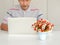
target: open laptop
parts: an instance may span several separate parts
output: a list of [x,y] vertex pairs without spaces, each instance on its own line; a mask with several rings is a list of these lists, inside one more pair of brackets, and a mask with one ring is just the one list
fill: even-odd
[[22,17],[18,18],[8,18],[8,33],[11,34],[32,34],[37,33],[33,30],[32,25],[35,21],[36,23],[36,18],[30,17]]

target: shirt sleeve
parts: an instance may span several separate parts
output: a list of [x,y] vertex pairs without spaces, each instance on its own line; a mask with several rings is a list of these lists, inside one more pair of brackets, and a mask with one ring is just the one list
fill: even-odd
[[8,24],[8,17],[12,17],[11,14],[12,14],[11,11],[7,11],[5,17],[3,19],[2,23],[7,24]]
[[38,10],[37,14],[38,12],[37,19],[37,20],[42,18],[45,19],[46,19],[46,15],[44,15],[44,13],[42,11]]

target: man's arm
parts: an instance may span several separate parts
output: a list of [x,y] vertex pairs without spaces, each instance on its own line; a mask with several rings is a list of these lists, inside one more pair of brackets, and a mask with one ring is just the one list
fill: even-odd
[[1,30],[8,31],[8,25],[3,23],[1,25]]

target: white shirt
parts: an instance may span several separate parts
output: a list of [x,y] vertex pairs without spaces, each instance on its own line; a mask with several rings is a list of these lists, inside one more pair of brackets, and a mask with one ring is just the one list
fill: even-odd
[[6,25],[8,21],[7,20],[8,17],[35,17],[38,18],[36,17],[43,18],[44,18],[44,14],[43,16],[41,12],[39,9],[35,8],[31,8],[31,5],[28,9],[28,10],[25,11],[21,9],[22,8],[18,5],[12,8],[7,11],[7,15],[4,17],[3,23],[6,23]]

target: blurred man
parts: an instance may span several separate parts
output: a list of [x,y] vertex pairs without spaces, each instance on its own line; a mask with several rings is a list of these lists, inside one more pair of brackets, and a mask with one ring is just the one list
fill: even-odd
[[[42,14],[39,10],[40,9],[32,8],[31,9],[31,4],[30,6],[31,0],[18,0],[19,3],[20,4],[12,8],[7,11],[7,17],[6,15],[1,25],[1,30],[8,31],[7,18],[9,17],[13,17],[11,18],[16,17],[36,17],[36,18],[40,15]],[[41,17],[44,15],[40,16],[40,18],[43,18]]]

